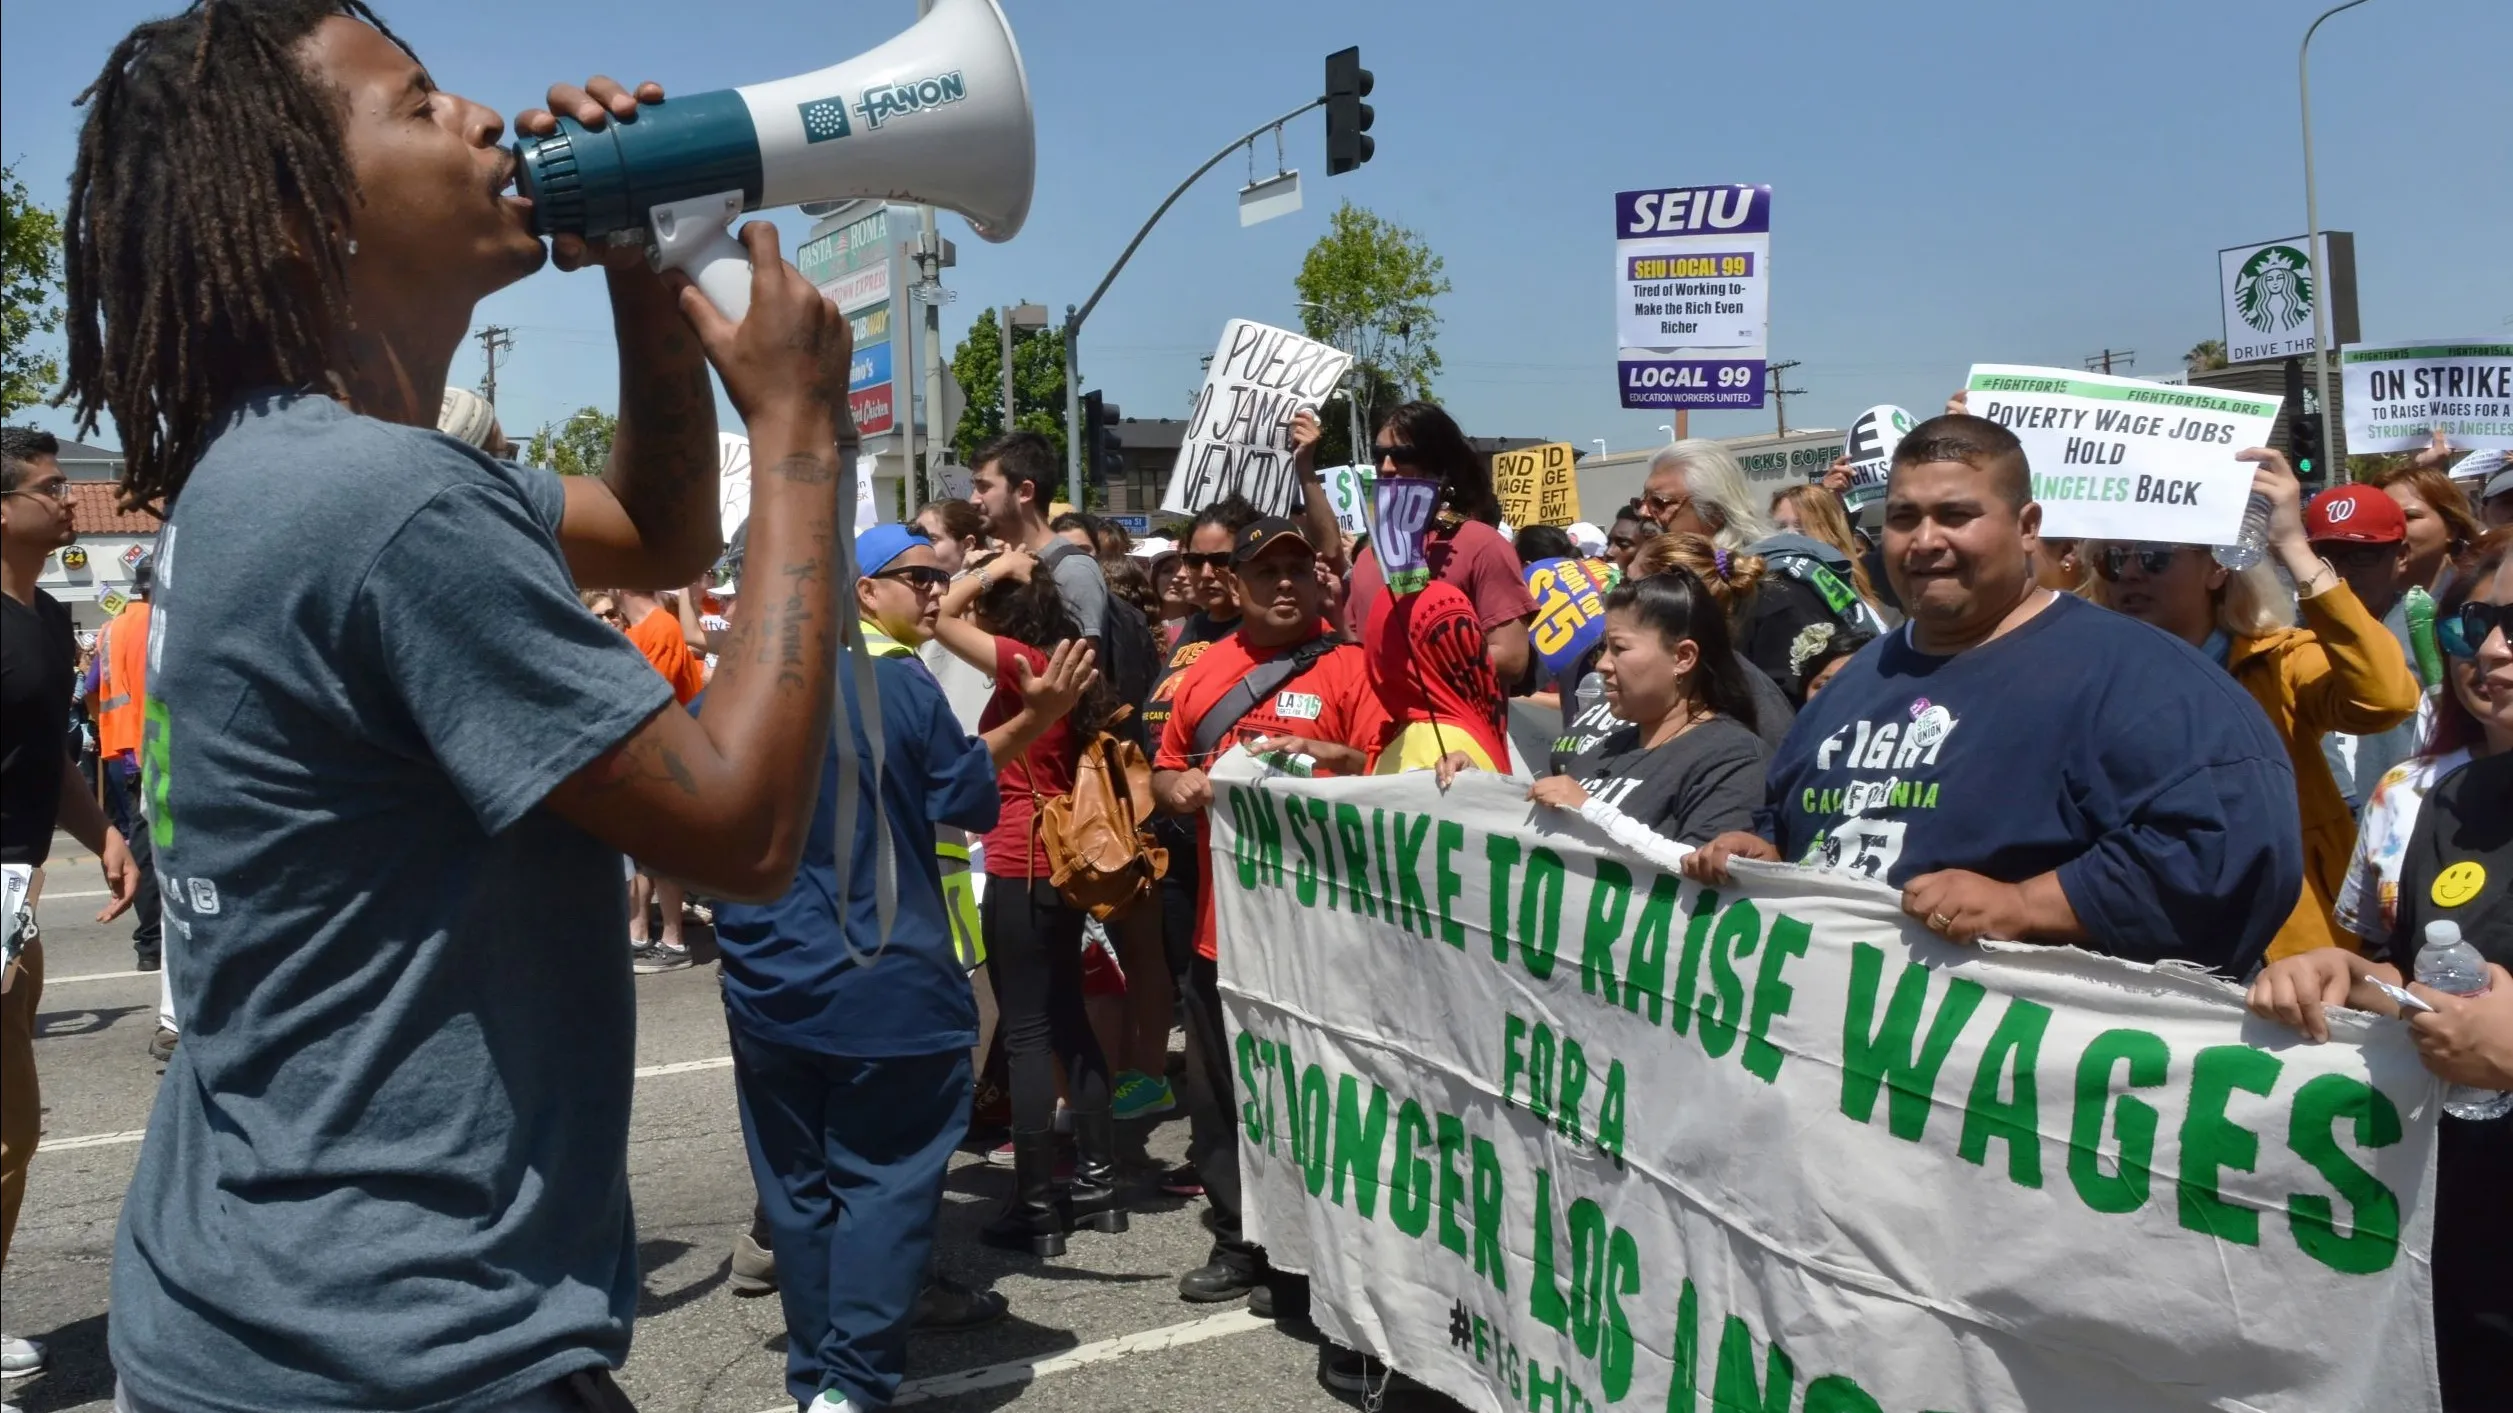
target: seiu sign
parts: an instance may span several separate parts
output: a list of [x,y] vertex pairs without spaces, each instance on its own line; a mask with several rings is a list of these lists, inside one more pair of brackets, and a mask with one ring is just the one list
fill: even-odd
[[1769,232],[1770,186],[1730,185],[1617,193],[1617,236],[1623,240],[1677,234]]

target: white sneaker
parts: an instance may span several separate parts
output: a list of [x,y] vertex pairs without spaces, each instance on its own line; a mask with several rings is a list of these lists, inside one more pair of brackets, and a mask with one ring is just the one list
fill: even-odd
[[807,1408],[804,1413],[856,1413],[855,1406],[847,1399],[834,1390],[824,1390]]
[[22,1338],[0,1334],[0,1378],[19,1378],[40,1372],[44,1368],[46,1353],[42,1345]]

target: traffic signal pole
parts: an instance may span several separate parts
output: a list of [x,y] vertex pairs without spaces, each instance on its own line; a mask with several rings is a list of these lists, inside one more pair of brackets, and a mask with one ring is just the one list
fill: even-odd
[[1323,95],[1262,124],[1224,146],[1183,180],[1152,213],[1093,291],[1079,307],[1069,305],[1063,328],[1063,348],[1067,417],[1068,500],[1078,509],[1083,506],[1083,474],[1081,396],[1078,377],[1078,336],[1085,321],[1156,224],[1189,188],[1221,161],[1265,133],[1327,103]]

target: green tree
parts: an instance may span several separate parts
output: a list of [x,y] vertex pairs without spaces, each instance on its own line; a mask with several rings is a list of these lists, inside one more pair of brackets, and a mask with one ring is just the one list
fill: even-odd
[[2227,367],[2229,363],[2225,346],[2221,340],[2209,339],[2196,344],[2184,355],[2187,372],[2196,373],[2207,372]]
[[[1432,380],[1442,366],[1435,344],[1439,320],[1434,301],[1451,290],[1443,261],[1418,234],[1347,200],[1330,216],[1330,230],[1311,247],[1295,280],[1305,334],[1353,354],[1356,368],[1347,381],[1346,397],[1357,396],[1365,429],[1376,411],[1398,401],[1430,395]],[[1325,425],[1320,464],[1334,464],[1329,458],[1349,459],[1349,408],[1340,397],[1320,413]]]
[[33,339],[58,329],[64,316],[56,301],[61,285],[62,230],[59,215],[36,204],[12,168],[0,167],[0,417],[45,398],[60,376],[57,360],[32,348]]
[[[1002,400],[1002,330],[1000,310],[992,308],[981,311],[951,357],[951,372],[966,396],[964,409],[950,441],[960,463],[969,464],[977,448],[1004,431]],[[1014,353],[1014,389],[1017,402],[1016,428],[1045,434],[1062,459],[1066,442],[1066,387],[1063,369],[1063,336],[1060,327],[1017,332]]]
[[563,475],[597,475],[604,470],[617,431],[618,417],[587,405],[560,424],[544,424],[529,440],[523,459],[530,464],[547,467]]

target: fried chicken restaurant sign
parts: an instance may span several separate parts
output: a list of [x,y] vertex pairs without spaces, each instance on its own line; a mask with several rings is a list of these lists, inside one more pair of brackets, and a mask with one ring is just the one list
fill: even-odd
[[1216,769],[1212,861],[1251,1236],[1278,1266],[1310,1273],[1320,1327],[1482,1413],[1773,1411],[1792,1413],[2111,1413],[2115,1410],[2437,1409],[2429,1311],[2430,1172],[2440,1094],[2396,1022],[2334,1012],[2333,1041],[2315,1047],[2246,1016],[2228,983],[2054,948],[1958,948],[1912,926],[1883,888],[1810,869],[1756,866],[1733,887],[1705,888],[1650,867],[1577,819],[1529,806],[1523,783],[1470,772],[1444,793],[1428,772],[1350,781],[1292,779],[1235,755]]

